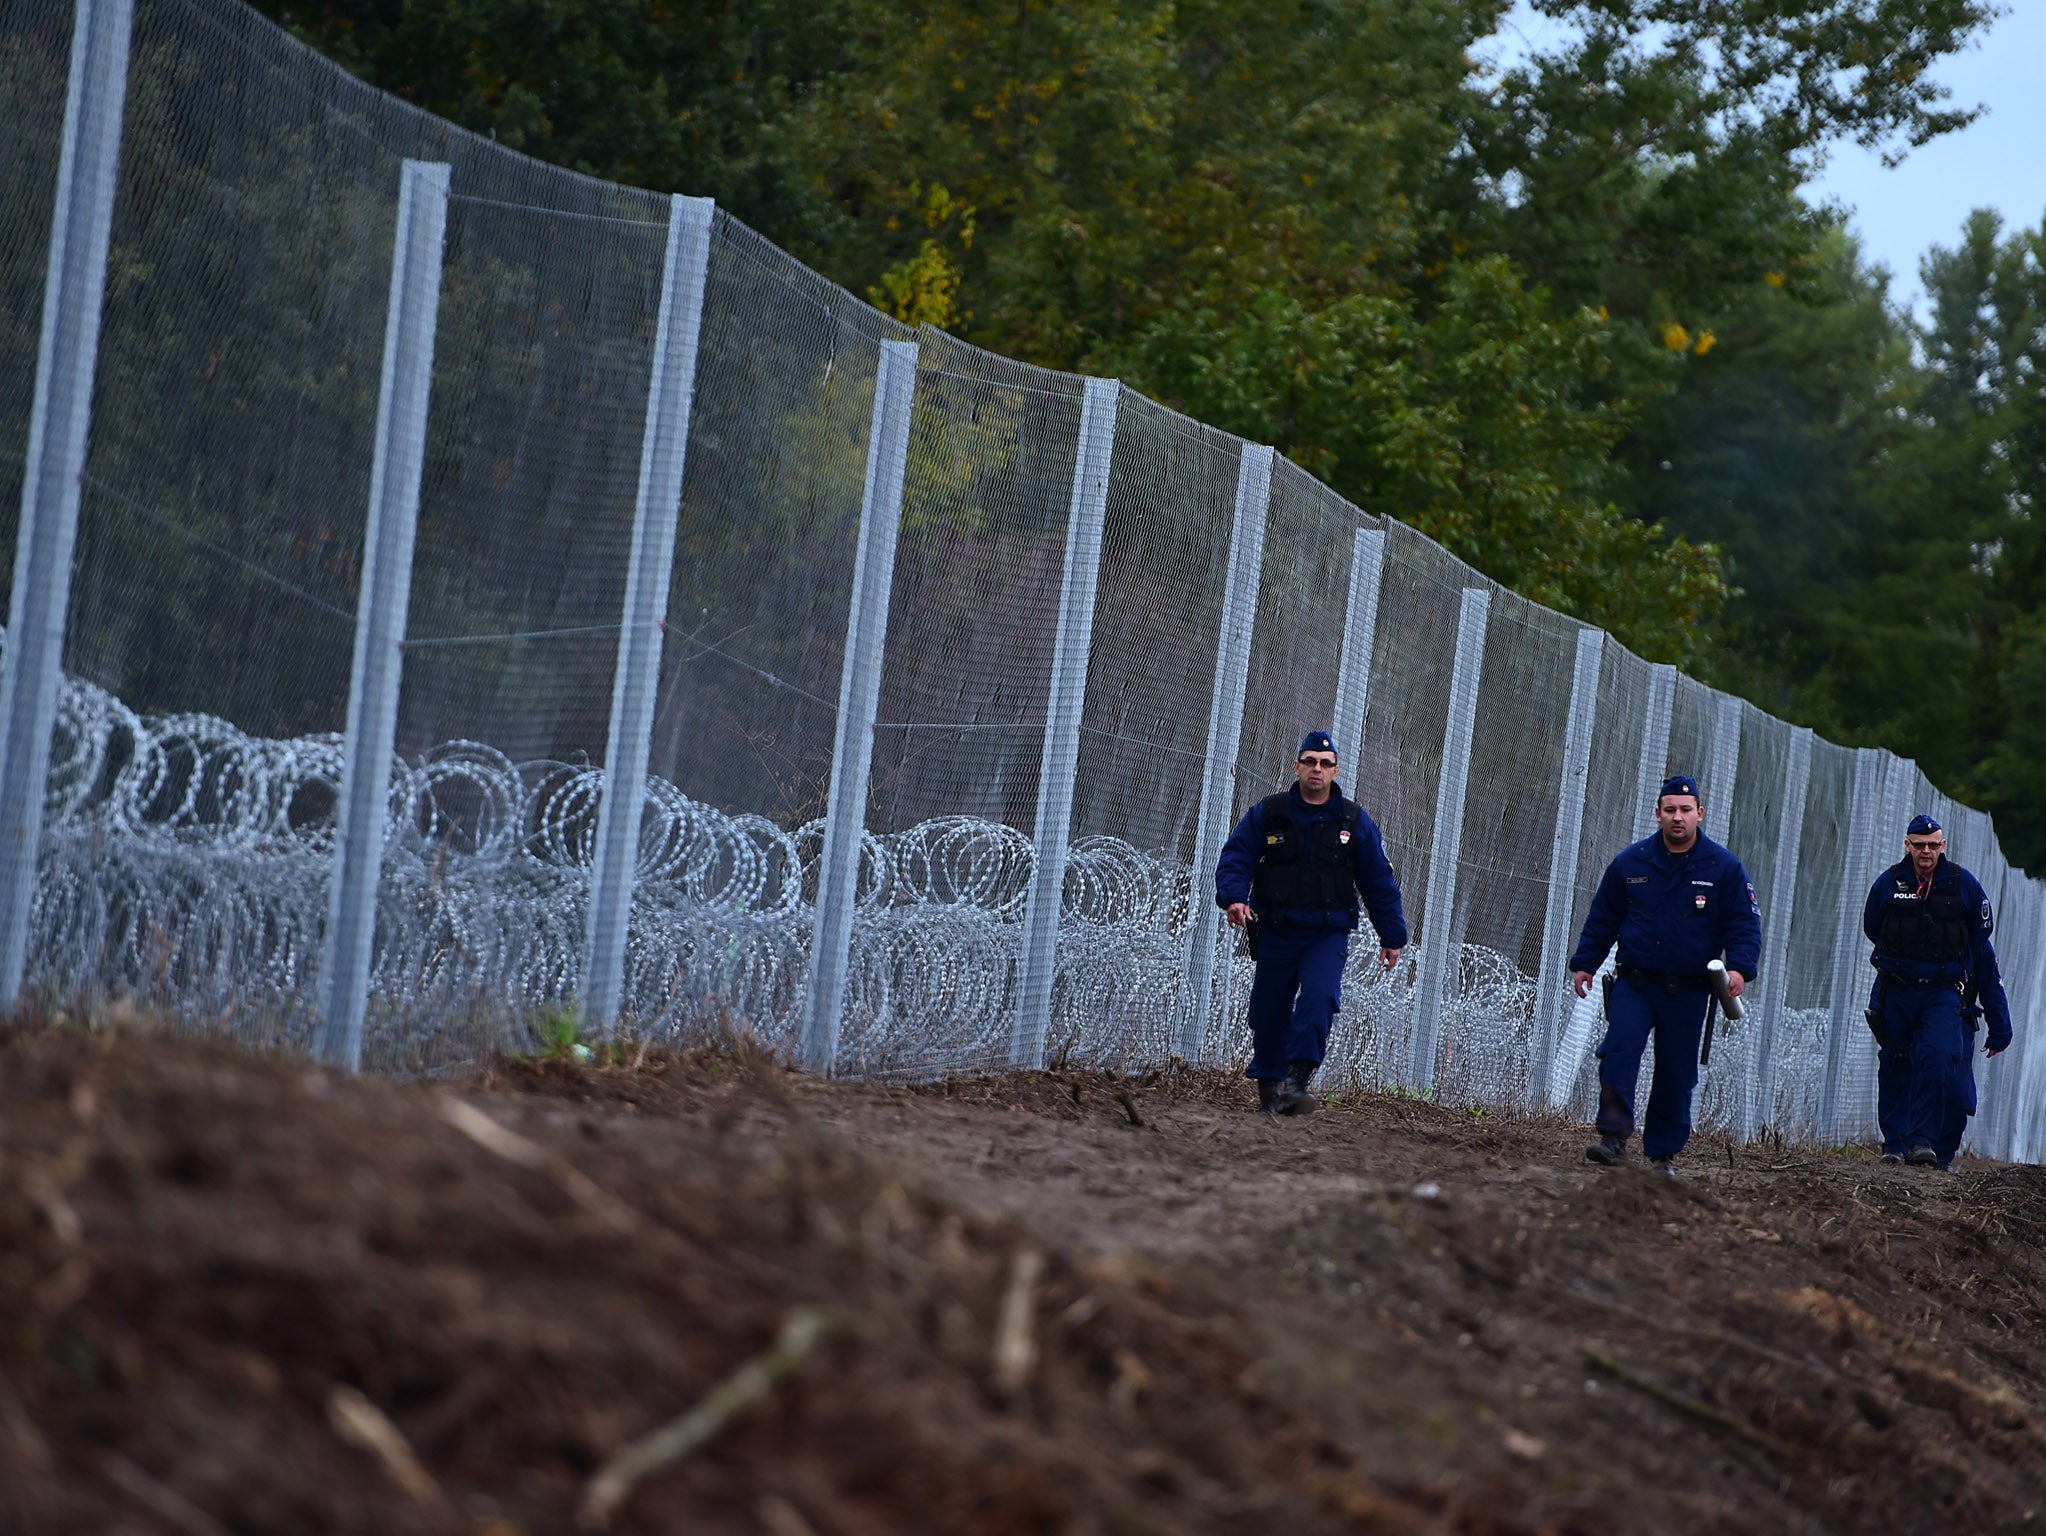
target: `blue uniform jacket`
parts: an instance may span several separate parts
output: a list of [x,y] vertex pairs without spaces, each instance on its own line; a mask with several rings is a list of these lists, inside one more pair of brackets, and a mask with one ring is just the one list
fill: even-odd
[[1883,913],[1899,878],[1916,884],[1916,876],[1908,858],[1885,870],[1872,885],[1864,909],[1864,933],[1876,947],[1870,961],[1878,970],[1910,980],[1964,980],[1965,1002],[1979,1003],[1988,1023],[1987,1047],[2001,1051],[2009,1046],[2013,1032],[2009,1006],[1992,943],[1993,914],[1985,892],[1971,872],[1943,857],[1933,876],[1936,884],[1957,878],[1963,903],[1970,916],[1970,952],[1965,977],[1953,977],[1942,963],[1885,955],[1879,942]]
[[[1382,835],[1370,816],[1359,807],[1353,846],[1353,878],[1383,948],[1404,948],[1409,939],[1397,881],[1385,852]],[[1254,871],[1265,840],[1261,802],[1252,805],[1229,836],[1218,859],[1216,905],[1225,908],[1237,902],[1249,902]],[[1328,802],[1312,807],[1301,798],[1297,781],[1289,791],[1295,817],[1303,827],[1337,817],[1344,800],[1339,784],[1332,787]],[[1260,915],[1303,926],[1336,926],[1353,930],[1357,924],[1353,913],[1286,912]]]
[[1669,853],[1659,832],[1629,846],[1613,859],[1600,883],[1569,965],[1572,971],[1595,972],[1617,939],[1619,963],[1656,973],[1702,976],[1708,960],[1723,957],[1728,968],[1751,982],[1755,977],[1761,940],[1758,902],[1743,865],[1728,849],[1700,833],[1692,847],[1680,855]]

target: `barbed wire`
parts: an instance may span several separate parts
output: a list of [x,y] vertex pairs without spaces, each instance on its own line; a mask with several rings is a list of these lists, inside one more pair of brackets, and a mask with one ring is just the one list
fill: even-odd
[[[67,677],[60,699],[35,916],[33,985],[130,993],[181,1016],[216,1020],[257,1045],[310,1047],[317,1008],[343,750],[337,735],[263,739],[203,713],[144,719],[103,688]],[[573,1006],[580,978],[591,852],[606,775],[592,765],[515,761],[483,743],[455,740],[390,768],[369,1051],[382,1065],[425,1072],[495,1043],[530,1043],[535,1019]],[[841,1047],[842,1069],[870,1076],[930,1076],[1005,1060],[1035,848],[1020,830],[981,818],[948,815],[863,840]],[[770,1047],[793,1050],[808,974],[821,820],[788,830],[759,815],[722,813],[656,776],[645,783],[624,1014],[634,1032],[660,1040],[686,1040],[713,1019],[739,1019]],[[1127,1070],[1170,1058],[1192,999],[1185,975],[1193,871],[1175,855],[1096,835],[1073,843],[1065,877],[1050,1059]],[[1443,1037],[1441,1091],[1485,1101],[1526,1086],[1534,984],[1494,951],[1464,946],[1461,986]],[[1363,944],[1353,958],[1324,1080],[1337,1087],[1395,1082],[1410,1050],[1414,949],[1389,976]],[[1226,960],[1222,1028],[1211,1031],[1213,1065],[1242,1064],[1251,962]]]

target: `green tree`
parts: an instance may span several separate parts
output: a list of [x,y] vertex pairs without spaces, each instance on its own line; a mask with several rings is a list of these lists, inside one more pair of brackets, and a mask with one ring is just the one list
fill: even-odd
[[2046,808],[2040,802],[2046,767],[2046,540],[2037,523],[2046,483],[2046,401],[2040,393],[2046,358],[2046,225],[2004,233],[1996,214],[1979,210],[1969,219],[1955,248],[1933,250],[1922,267],[1933,319],[1927,337],[1927,416],[1939,435],[1939,511],[1969,533],[1971,566],[1983,592],[1973,729],[1965,739],[1972,787],[1995,814],[2013,860],[2035,869],[2046,867]]
[[1608,452],[1625,427],[1625,409],[1611,402],[1584,403],[1578,385],[1602,371],[1607,326],[1594,311],[1553,322],[1505,259],[1494,257],[1459,265],[1444,277],[1438,302],[1424,319],[1394,299],[1351,297],[1312,311],[1296,297],[1267,291],[1240,314],[1186,309],[1145,336],[1147,374],[1197,414],[1280,448],[1365,509],[1392,511],[1512,588],[1545,603],[1597,619],[1637,651],[1657,659],[1688,660],[1703,623],[1723,594],[1713,553],[1623,515],[1606,496],[1612,476]]
[[[1822,594],[1858,543],[1905,567],[1960,560],[1968,541],[1919,544],[1896,487],[1939,474],[1908,424],[1923,422],[1907,345],[1825,215],[1797,195],[1828,145],[1847,139],[1903,150],[1966,122],[1933,73],[1993,12],[1980,0],[1537,0],[1566,41],[1494,79],[1472,72],[1471,49],[1497,26],[1504,0],[1074,0],[941,0],[910,10],[851,0],[806,7],[620,0],[596,13],[579,0],[266,0],[305,36],[421,104],[547,158],[656,188],[704,191],[830,276],[907,322],[935,324],[1024,361],[1112,374],[1224,427],[1277,444],[1365,506],[1416,523],[1501,581],[1609,627],[1644,653],[1768,680],[1768,697],[1811,718],[1862,723],[1884,718],[1850,697],[1881,612]],[[1724,541],[1745,597],[1725,612],[1714,547]],[[1773,560],[1763,531],[1792,534],[1793,557]]]

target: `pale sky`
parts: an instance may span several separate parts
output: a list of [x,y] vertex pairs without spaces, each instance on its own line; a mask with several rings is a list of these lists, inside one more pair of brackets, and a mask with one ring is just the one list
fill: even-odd
[[[1922,309],[1918,262],[1930,245],[1954,245],[1964,217],[1976,207],[1996,207],[2009,225],[2037,225],[2046,213],[2046,0],[2004,0],[2004,13],[1975,46],[1942,64],[1935,76],[1953,90],[1952,106],[1985,105],[1989,110],[1970,127],[1911,152],[1896,169],[1885,169],[1878,154],[1850,144],[1835,147],[1812,195],[1845,205],[1869,259],[1891,269],[1893,298]],[[1523,0],[1508,17],[1491,57],[1508,59],[1553,42],[1560,34],[1555,24],[1532,12]]]

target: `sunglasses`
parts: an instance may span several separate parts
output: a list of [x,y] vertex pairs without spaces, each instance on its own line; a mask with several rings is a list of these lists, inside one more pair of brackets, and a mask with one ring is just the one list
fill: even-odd
[[1302,756],[1295,760],[1300,765],[1315,768],[1334,770],[1337,766],[1336,757]]

